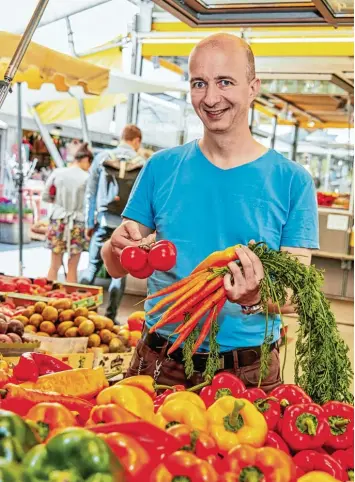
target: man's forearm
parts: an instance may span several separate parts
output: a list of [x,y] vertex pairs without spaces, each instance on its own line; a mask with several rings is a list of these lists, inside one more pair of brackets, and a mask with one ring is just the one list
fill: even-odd
[[106,268],[108,272],[112,278],[120,278],[126,276],[127,272],[122,268],[119,257],[113,253],[111,242],[109,239],[104,244],[101,250],[101,255],[104,262]]

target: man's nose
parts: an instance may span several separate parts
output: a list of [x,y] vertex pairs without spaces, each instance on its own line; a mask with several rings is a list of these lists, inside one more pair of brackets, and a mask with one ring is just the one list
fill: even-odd
[[208,107],[212,107],[217,104],[220,100],[220,93],[217,85],[211,84],[209,84],[206,90],[206,93],[204,98],[204,102]]

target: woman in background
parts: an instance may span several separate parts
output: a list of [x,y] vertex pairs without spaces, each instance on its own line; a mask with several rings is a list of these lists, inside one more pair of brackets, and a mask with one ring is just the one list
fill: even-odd
[[44,202],[48,202],[53,204],[53,208],[48,229],[46,245],[52,252],[51,261],[51,265],[47,276],[49,280],[56,280],[58,273],[63,261],[63,255],[66,251],[69,257],[68,264],[67,282],[73,283],[77,283],[77,269],[82,251],[87,250],[88,244],[85,235],[85,216],[84,212],[86,184],[89,176],[88,172],[93,158],[93,153],[89,150],[87,142],[80,146],[75,155],[74,160],[69,167],[55,169],[48,179],[46,183],[42,198]]

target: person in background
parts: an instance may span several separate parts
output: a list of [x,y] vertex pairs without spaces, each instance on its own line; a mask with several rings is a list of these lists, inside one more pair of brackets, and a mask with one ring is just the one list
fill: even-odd
[[[137,153],[141,146],[142,136],[141,130],[136,125],[127,125],[123,130],[120,144],[114,149],[99,153],[95,158],[90,173],[86,195],[86,237],[90,239],[89,258],[89,266],[81,278],[81,284],[93,285],[96,276],[103,264],[100,252],[105,241],[109,239],[115,228],[120,225],[122,221],[120,209],[115,208],[114,201],[118,196],[118,186],[116,182],[112,182],[103,164],[109,158],[117,161],[122,160],[133,162],[137,168],[143,167],[144,161]],[[124,293],[125,285],[125,278],[113,279],[109,288],[109,301],[105,316],[115,321],[117,311]]]
[[85,194],[86,186],[89,176],[88,172],[93,159],[93,155],[86,142],[80,146],[75,155],[74,160],[69,167],[55,169],[47,180],[42,197],[42,201],[54,204],[48,229],[46,245],[52,252],[50,269],[47,276],[49,280],[56,280],[58,273],[63,261],[63,255],[66,251],[69,257],[68,264],[67,282],[77,283],[77,269],[82,251],[87,250],[88,243],[85,237]]

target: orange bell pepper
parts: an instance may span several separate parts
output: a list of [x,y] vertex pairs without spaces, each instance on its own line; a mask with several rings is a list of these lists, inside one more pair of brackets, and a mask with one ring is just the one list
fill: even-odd
[[329,474],[325,472],[317,471],[313,471],[304,475],[298,479],[297,478],[297,482],[339,482],[339,481]]
[[32,407],[27,414],[26,420],[31,427],[37,437],[41,442],[46,441],[53,430],[76,426],[77,424],[75,414],[59,403],[52,402],[54,403],[43,402]]
[[139,388],[145,392],[153,399],[156,397],[155,386],[155,381],[151,376],[147,375],[139,375],[125,378],[116,383],[115,386],[120,385],[133,386]]
[[90,417],[86,425],[93,425],[112,422],[121,423],[129,422],[138,420],[138,418],[134,415],[121,406],[110,403],[110,404],[94,406],[90,413]]
[[208,256],[193,270],[191,274],[195,273],[202,270],[214,267],[223,267],[227,266],[230,262],[238,260],[238,256],[236,253],[236,249],[242,245],[236,245],[227,248],[221,251],[216,251],[212,253]]
[[225,459],[226,468],[226,472],[233,473],[236,477],[236,481],[257,481],[262,480],[266,482],[294,482],[296,478],[296,467],[291,457],[284,452],[274,448],[270,447],[255,448],[249,445],[240,445],[233,448],[229,453]]
[[206,432],[208,428],[205,405],[197,394],[183,391],[170,394],[165,400],[158,410],[154,418],[154,422],[159,428],[166,429],[175,424],[184,424],[193,430],[198,430]]
[[149,395],[139,388],[133,386],[121,385],[115,385],[105,389],[99,393],[96,399],[97,405],[104,405],[113,403],[114,404],[122,407],[143,420],[149,421],[153,419],[154,411],[154,406],[152,398]]
[[207,409],[207,415],[209,426],[209,432],[215,440],[220,450],[227,451],[240,444],[248,444],[254,447],[262,447],[266,439],[268,428],[264,417],[250,401],[241,398],[237,399],[231,396],[226,396],[219,399]]
[[149,466],[151,459],[146,449],[130,435],[113,432],[108,434],[99,434],[97,435],[107,443],[122,465],[126,474],[127,480],[134,481],[146,480],[144,474],[150,473]]

